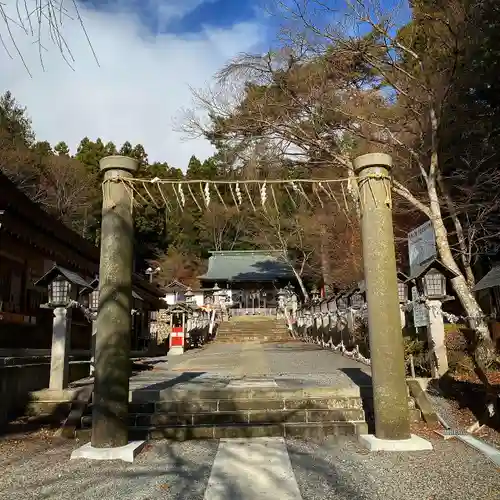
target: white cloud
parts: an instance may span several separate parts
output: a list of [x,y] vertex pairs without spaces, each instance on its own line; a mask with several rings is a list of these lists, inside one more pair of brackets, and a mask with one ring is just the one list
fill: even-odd
[[[73,151],[84,136],[114,141],[118,146],[125,141],[143,144],[152,161],[167,161],[173,166],[185,168],[192,153],[204,159],[212,153],[211,145],[202,139],[185,141],[180,133],[173,130],[173,124],[181,108],[190,106],[192,97],[188,86],[199,88],[208,84],[213,74],[231,57],[242,51],[249,50],[262,39],[262,28],[252,23],[241,23],[226,29],[205,28],[204,32],[187,36],[169,34],[151,35],[131,11],[101,13],[81,8],[80,12],[99,61],[98,67],[83,33],[76,21],[65,21],[63,35],[74,57],[73,70],[65,63],[57,48],[46,39],[47,52],[43,51],[45,72],[40,65],[37,43],[18,29],[12,29],[15,39],[33,76],[30,77],[11,45],[9,49],[15,59],[10,59],[0,45],[0,91],[10,90],[19,102],[27,107],[38,139],[54,143],[65,140]],[[158,5],[159,24],[166,26],[168,21],[178,19],[204,0],[179,0],[167,2],[148,0]],[[0,33],[5,40],[5,28],[0,24]],[[131,0],[119,0],[127,5]]]

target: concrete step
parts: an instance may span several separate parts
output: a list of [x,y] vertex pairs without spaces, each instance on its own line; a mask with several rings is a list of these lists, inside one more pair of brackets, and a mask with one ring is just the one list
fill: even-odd
[[241,329],[223,329],[219,328],[217,332],[218,334],[222,333],[227,334],[247,334],[276,333],[281,334],[285,333],[289,333],[289,329],[261,329],[257,328]]
[[261,397],[257,394],[246,394],[247,398],[239,394],[237,398],[203,398],[191,397],[187,399],[163,399],[143,403],[135,402],[129,403],[129,413],[152,413],[156,412],[177,413],[195,413],[239,411],[246,411],[255,410],[259,411],[268,410],[294,410],[305,409],[328,410],[338,409],[351,410],[363,410],[362,400],[358,397],[302,397],[295,395],[291,397],[283,396]]
[[249,344],[253,343],[258,344],[280,344],[284,343],[288,341],[288,339],[269,339],[265,340],[259,339],[247,339],[238,341],[229,339],[227,340],[220,340],[215,342],[218,344]]
[[234,334],[257,333],[287,333],[290,331],[287,329],[262,329],[256,328],[234,329],[229,329],[219,328],[217,333]]
[[249,333],[287,333],[290,331],[287,329],[261,329],[257,328],[233,329],[227,329],[219,328],[217,333],[226,333],[230,334]]
[[[129,427],[129,440],[152,439],[168,439],[178,441],[204,439],[238,438],[261,437],[299,437],[307,439],[320,439],[326,436],[352,436],[369,433],[366,422],[320,422],[316,423],[284,423],[260,424],[246,424],[194,426],[178,425],[180,426]],[[82,440],[90,440],[91,429],[86,428],[77,430],[76,437]]]
[[255,335],[283,335],[290,336],[290,333],[287,331],[260,331],[256,330],[242,331],[233,332],[227,331],[221,331],[219,330],[216,335],[220,337],[221,336],[233,336],[238,337],[236,336]]
[[266,337],[291,337],[291,335],[284,332],[280,333],[274,332],[245,332],[233,333],[221,332],[216,335],[216,338],[236,338],[255,337],[259,338]]
[[[363,409],[330,409],[326,410],[308,409],[294,410],[252,410],[222,411],[206,413],[201,412],[191,413],[176,413],[156,412],[151,414],[143,413],[134,413],[129,415],[129,426],[142,427],[165,427],[181,425],[194,426],[248,424],[297,423],[342,422],[366,422]],[[92,419],[91,415],[82,416],[82,428],[91,426]]]
[[[141,392],[141,401],[130,401],[128,421],[130,439],[171,439],[175,440],[233,438],[267,436],[322,437],[328,435],[356,435],[368,432],[366,417],[372,419],[373,402],[370,398],[347,395],[335,388],[315,387],[308,390],[286,390],[268,387],[238,388],[207,389],[186,393],[171,391],[151,391]],[[89,439],[91,430],[91,406],[81,420],[81,428],[77,432],[77,437]],[[408,398],[411,421],[421,421],[420,411],[416,409],[414,399]]]
[[[277,400],[284,404],[283,408],[296,408],[287,406],[288,402],[321,399],[333,401],[337,404],[340,400],[360,398],[360,389],[355,386],[351,387],[319,386],[280,387],[270,382],[266,384],[260,380],[254,385],[253,381],[242,380],[241,384],[237,381],[221,386],[204,385],[200,384],[184,388],[178,388],[170,386],[160,389],[145,387],[137,391],[131,391],[130,404],[152,403],[157,404],[173,401],[184,405],[188,402],[193,402],[197,404],[211,400],[211,405],[215,402],[227,401],[236,402],[244,400]],[[217,407],[220,411],[222,408]]]
[[253,333],[246,333],[244,334],[220,334],[216,335],[216,338],[234,338],[234,339],[250,337],[260,338],[267,337],[284,338],[288,338],[292,336],[282,333],[281,334],[275,333],[263,333],[259,334]]

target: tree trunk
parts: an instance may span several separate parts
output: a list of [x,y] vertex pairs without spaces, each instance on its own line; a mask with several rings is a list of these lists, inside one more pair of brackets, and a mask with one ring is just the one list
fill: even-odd
[[331,291],[331,286],[332,282],[331,275],[330,264],[328,256],[328,237],[327,232],[325,226],[322,225],[320,231],[321,231],[320,238],[320,253],[321,269],[322,277],[325,289],[325,294],[328,295]]
[[431,176],[427,183],[430,205],[431,218],[436,238],[436,243],[439,254],[443,263],[459,275],[451,281],[454,290],[462,306],[466,313],[468,326],[474,333],[472,349],[476,374],[485,387],[487,394],[487,404],[486,415],[490,410],[498,415],[498,407],[499,403],[497,391],[490,383],[486,374],[488,364],[495,359],[495,348],[484,314],[468,284],[466,278],[453,257],[449,243],[448,236],[442,217],[441,209],[435,182]]
[[450,281],[468,317],[472,318],[472,322],[475,326],[470,327],[475,329],[478,335],[478,339],[491,341],[489,330],[483,318],[484,314],[473,293],[469,288],[466,278],[453,257],[449,243],[447,231],[443,221],[440,204],[435,183],[430,179],[428,185],[428,190],[432,222],[436,238],[436,243],[439,254],[443,263],[452,270],[456,272],[458,276]]
[[455,227],[458,242],[461,254],[461,259],[463,267],[465,271],[465,275],[469,288],[472,289],[475,284],[475,278],[472,269],[463,228],[455,207],[453,200],[444,183],[440,175],[438,181],[439,188],[446,202],[447,207]]
[[301,276],[297,271],[294,266],[291,266],[300,288],[304,297],[305,302],[309,302],[309,297],[308,293]]
[[449,244],[447,232],[443,222],[439,201],[435,184],[429,181],[428,186],[428,190],[433,227],[436,235],[436,243],[439,254],[443,263],[459,275],[451,281],[453,288],[460,302],[466,313],[469,328],[474,331],[475,335],[473,348],[476,373],[486,387],[488,392],[493,396],[494,391],[486,375],[487,366],[489,362],[495,358],[495,349],[484,314],[468,284],[464,275],[461,271],[453,257]]

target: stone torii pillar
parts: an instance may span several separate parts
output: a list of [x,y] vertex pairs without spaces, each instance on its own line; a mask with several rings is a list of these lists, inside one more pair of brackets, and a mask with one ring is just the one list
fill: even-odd
[[360,199],[364,270],[368,311],[369,336],[375,420],[375,436],[366,435],[360,437],[361,442],[373,451],[379,450],[398,451],[422,449],[432,449],[431,444],[421,438],[410,434],[410,425],[408,399],[408,390],[406,384],[403,341],[401,326],[392,214],[390,170],[392,166],[392,157],[382,153],[361,155],[354,160],[354,168],[358,178]]
[[72,453],[72,458],[113,459],[120,459],[131,462],[143,443],[128,441],[128,416],[130,361],[133,253],[133,196],[129,188],[118,180],[131,178],[138,169],[139,165],[137,160],[123,156],[109,156],[100,160],[100,169],[104,172],[99,283],[99,307],[97,319],[97,327],[94,380],[94,394],[92,420],[92,435],[90,443]]

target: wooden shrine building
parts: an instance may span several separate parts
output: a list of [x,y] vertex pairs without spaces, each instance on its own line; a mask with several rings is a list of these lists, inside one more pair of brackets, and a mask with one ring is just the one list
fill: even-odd
[[[47,289],[37,287],[33,284],[56,264],[74,272],[90,283],[97,276],[99,269],[99,249],[45,211],[21,192],[9,178],[0,172],[0,348],[32,348],[47,349],[51,347],[52,325],[52,310],[39,307],[47,301]],[[165,293],[137,274],[133,276],[134,300],[134,308],[140,307],[146,317],[148,310],[157,310],[161,305],[160,299]],[[79,311],[74,311],[71,328],[72,349],[90,349],[91,326]],[[142,335],[142,330],[146,329],[146,319],[134,318],[135,335]],[[132,335],[133,348],[139,343]]]
[[281,252],[252,250],[244,251],[212,251],[209,259],[207,272],[199,278],[204,289],[213,288],[216,284],[222,289],[226,289],[227,302],[233,313],[237,315],[250,314],[274,314],[278,301],[277,295],[279,290],[290,284],[296,287],[296,280],[293,270],[290,265],[281,258]]

